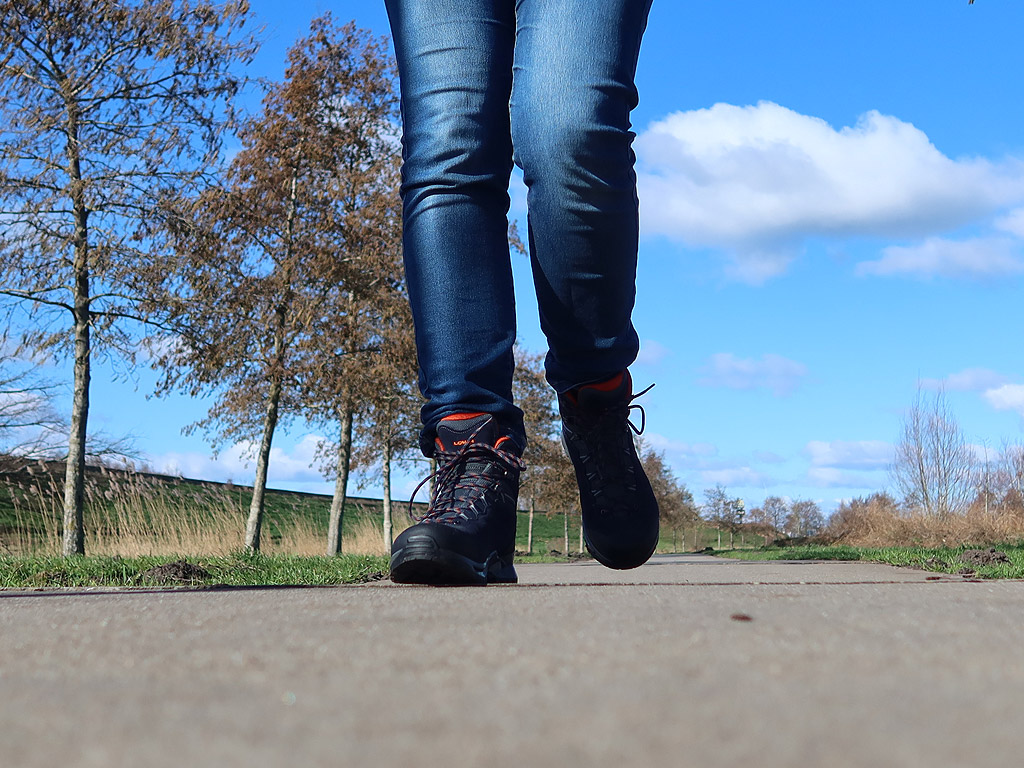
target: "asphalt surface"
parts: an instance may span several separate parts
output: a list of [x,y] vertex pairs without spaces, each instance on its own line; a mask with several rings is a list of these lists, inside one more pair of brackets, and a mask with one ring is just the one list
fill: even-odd
[[747,766],[976,766],[1020,764],[1024,750],[1024,582],[980,582],[861,563],[747,563],[696,556],[665,556],[633,572],[612,572],[592,563],[519,566],[521,584],[486,588],[400,587],[386,583],[336,588],[0,594],[0,768],[47,766],[613,766],[682,765]]

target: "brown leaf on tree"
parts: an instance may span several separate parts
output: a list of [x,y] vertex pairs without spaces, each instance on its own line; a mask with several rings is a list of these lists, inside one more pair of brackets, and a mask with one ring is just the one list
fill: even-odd
[[400,310],[405,304],[399,267],[400,218],[397,201],[398,157],[396,76],[384,42],[350,24],[336,26],[328,13],[312,22],[309,36],[290,48],[284,81],[267,85],[262,112],[241,124],[241,148],[228,167],[220,186],[193,197],[179,197],[169,202],[180,271],[174,293],[168,295],[179,335],[160,357],[162,393],[180,388],[193,395],[214,394],[217,402],[195,427],[206,429],[215,443],[250,441],[257,469],[246,534],[246,548],[259,550],[267,473],[275,429],[292,419],[336,423],[364,410],[371,396],[383,391],[375,382],[382,360],[391,360],[399,343],[392,328],[408,325]]

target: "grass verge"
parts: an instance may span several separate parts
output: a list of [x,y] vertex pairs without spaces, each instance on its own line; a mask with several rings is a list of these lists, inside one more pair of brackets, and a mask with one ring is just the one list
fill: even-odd
[[[833,560],[877,562],[896,566],[917,568],[938,573],[958,574],[978,578],[1024,578],[1024,543],[998,545],[993,548],[1006,557],[1004,562],[987,547],[980,550],[969,547],[943,548],[899,547],[885,547],[873,548],[842,545],[811,545],[788,547],[767,547],[739,550],[714,550],[710,553],[722,557],[746,560]],[[972,552],[988,553],[971,555]]]
[[[286,555],[252,555],[237,553],[227,556],[214,556],[182,559],[176,556],[145,556],[125,558],[97,556],[75,557],[44,556],[30,557],[0,556],[0,588],[117,587],[188,586],[312,586],[360,583],[383,578],[387,572],[387,558],[373,555],[342,555],[334,557]],[[169,566],[158,571],[159,566]]]

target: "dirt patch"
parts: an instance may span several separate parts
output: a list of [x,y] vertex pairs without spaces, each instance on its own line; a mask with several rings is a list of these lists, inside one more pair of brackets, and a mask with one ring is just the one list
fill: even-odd
[[139,574],[138,580],[144,583],[167,584],[194,584],[208,580],[213,577],[207,570],[198,565],[182,560],[151,568]]
[[976,567],[994,565],[1011,562],[1006,553],[991,547],[986,550],[982,549],[977,549],[967,550],[960,555],[960,560],[967,565]]

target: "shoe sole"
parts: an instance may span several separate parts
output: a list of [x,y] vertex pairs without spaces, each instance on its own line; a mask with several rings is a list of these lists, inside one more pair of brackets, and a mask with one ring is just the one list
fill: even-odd
[[616,570],[629,570],[637,568],[645,564],[653,555],[657,547],[657,540],[654,546],[643,559],[638,561],[630,560],[629,561],[617,560],[606,557],[595,548],[590,542],[584,528],[584,541],[587,551],[602,565],[608,568]]
[[496,551],[491,553],[483,563],[477,562],[458,553],[438,547],[436,542],[428,536],[418,536],[409,539],[406,545],[392,555],[390,562],[390,573],[392,582],[405,584],[448,585],[471,585],[482,586],[492,583],[518,583],[518,578],[510,558],[503,560]]
[[[631,560],[625,561],[608,558],[592,545],[587,534],[586,524],[583,529],[584,542],[587,550],[595,560],[607,568],[617,570],[630,570],[644,565],[653,555],[657,549],[658,539],[655,536],[654,545],[642,560],[637,561]],[[565,455],[572,463],[572,455],[569,450],[565,434],[567,428],[563,426],[561,433],[561,444]]]

